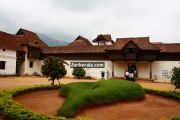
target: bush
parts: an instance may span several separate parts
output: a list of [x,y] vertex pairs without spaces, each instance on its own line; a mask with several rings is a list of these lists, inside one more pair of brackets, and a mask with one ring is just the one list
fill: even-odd
[[138,99],[142,99],[145,96],[143,88],[138,84],[130,81],[118,80],[102,80],[104,81],[92,82],[86,82],[70,83],[62,86],[60,93],[61,96],[67,97],[66,101],[64,103],[60,109],[59,108],[58,114],[59,116],[70,117],[74,116],[78,110],[79,109],[83,106],[96,105],[110,103],[122,100]]
[[172,75],[171,80],[172,84],[173,84],[177,87],[175,88],[180,88],[180,67],[174,67],[172,70]]
[[73,71],[72,75],[79,79],[84,78],[86,74],[86,72],[83,68],[79,67],[78,68],[74,68]]

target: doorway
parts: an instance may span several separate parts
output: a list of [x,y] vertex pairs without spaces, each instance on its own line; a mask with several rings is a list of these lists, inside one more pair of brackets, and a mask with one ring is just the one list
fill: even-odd
[[135,63],[128,63],[128,72],[131,73],[136,73],[137,72],[136,65]]

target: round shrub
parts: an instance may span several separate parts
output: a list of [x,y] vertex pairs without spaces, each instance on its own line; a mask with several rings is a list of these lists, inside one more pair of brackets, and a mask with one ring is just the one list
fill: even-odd
[[79,67],[75,68],[74,67],[72,74],[74,76],[79,79],[84,78],[86,74],[86,72],[83,68]]

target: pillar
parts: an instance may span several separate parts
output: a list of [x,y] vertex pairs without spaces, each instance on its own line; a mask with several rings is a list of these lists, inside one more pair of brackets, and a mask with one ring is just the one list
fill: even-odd
[[112,77],[114,77],[114,60],[112,60]]
[[150,79],[152,79],[152,62],[150,62]]

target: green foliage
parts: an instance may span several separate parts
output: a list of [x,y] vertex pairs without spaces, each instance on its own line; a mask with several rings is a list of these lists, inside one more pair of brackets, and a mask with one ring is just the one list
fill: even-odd
[[171,81],[176,87],[176,88],[180,88],[180,67],[174,67],[172,70],[172,74]]
[[180,100],[180,92],[176,91],[163,91],[157,90],[146,88],[144,88],[145,92],[148,93],[159,95],[166,97],[175,99]]
[[94,120],[88,117],[78,117],[74,120]]
[[29,109],[26,108],[19,104],[15,101],[13,100],[13,96],[16,96],[22,93],[28,92],[30,91],[41,90],[50,89],[59,88],[62,86],[55,85],[53,86],[42,86],[26,87],[13,90],[0,92],[0,113],[6,118],[12,120],[67,120],[67,118],[61,117],[53,117],[51,116],[38,114],[34,112]]
[[75,68],[74,67],[72,74],[74,76],[79,79],[82,78],[84,78],[86,73],[86,72],[83,68],[79,67]]
[[110,103],[122,100],[138,99],[142,99],[145,96],[143,88],[138,84],[130,81],[118,80],[101,80],[103,81],[93,82],[84,82],[72,83],[64,85],[62,87],[60,91],[60,95],[68,98],[66,100],[64,103],[60,109],[59,108],[58,114],[59,116],[70,117],[74,116],[78,110],[79,109],[84,106],[94,105],[98,105],[103,104]]
[[44,65],[41,67],[41,71],[43,75],[47,75],[45,76],[52,78],[49,80],[52,80],[52,85],[54,85],[54,83],[55,79],[59,80],[58,79],[65,76],[67,72],[65,68],[65,65],[63,64],[67,64],[66,62],[58,57],[53,57],[52,56],[45,58],[43,61]]
[[178,116],[175,116],[171,119],[174,120],[180,120],[180,115],[176,115]]

